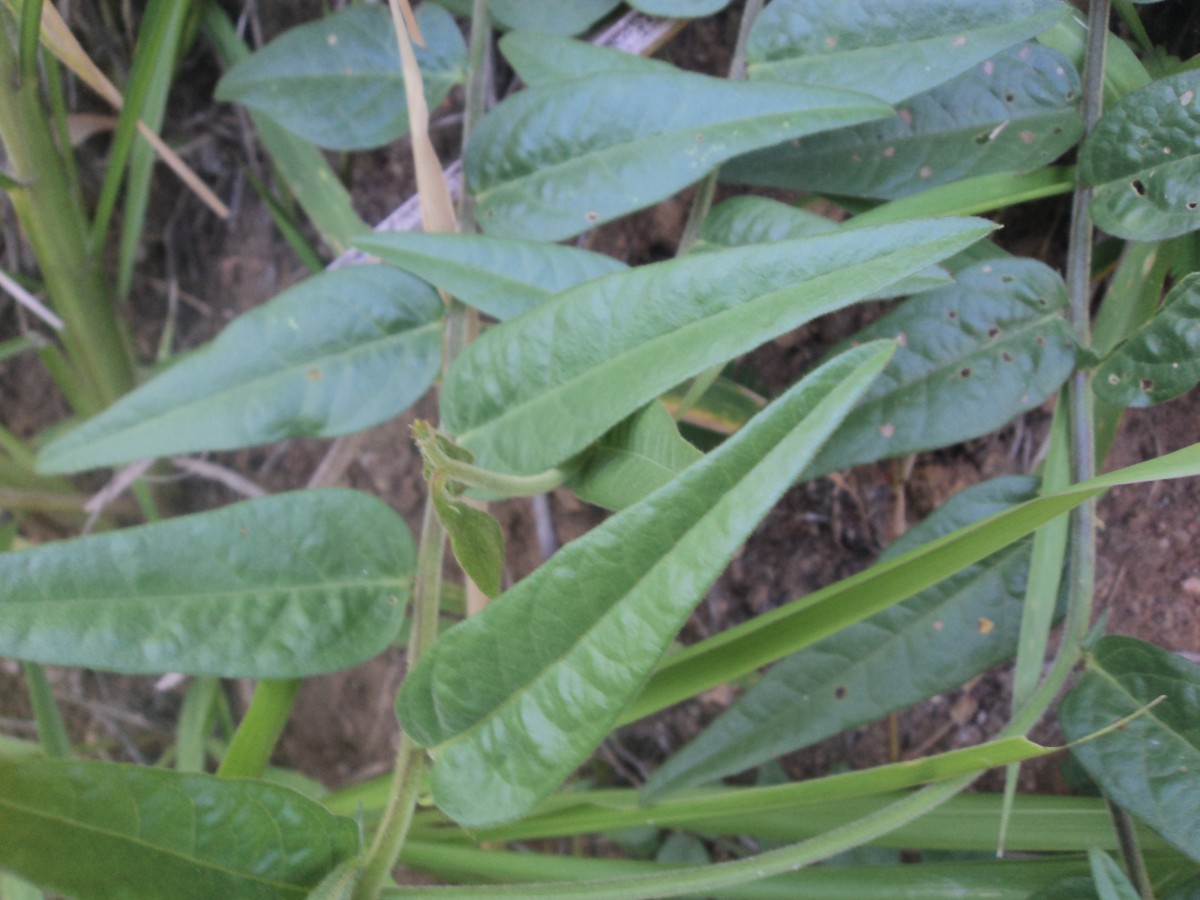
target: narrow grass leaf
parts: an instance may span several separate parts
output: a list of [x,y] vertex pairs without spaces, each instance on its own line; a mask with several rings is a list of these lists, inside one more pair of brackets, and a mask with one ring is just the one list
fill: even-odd
[[242,900],[303,900],[330,871],[357,852],[358,832],[352,819],[332,816],[318,803],[286,789],[263,783],[104,762],[0,758],[0,866],[50,890],[83,900],[153,900],[167,896],[181,900],[211,900],[220,896]]
[[1200,229],[1200,70],[1189,70],[1161,79],[1133,92],[1104,115],[1083,143],[1079,159],[1081,179],[1094,190],[1091,211],[1097,227],[1121,238],[1143,241],[1160,240]]
[[668,197],[734,156],[793,138],[890,115],[891,107],[867,95],[831,88],[728,81],[694,73],[667,71],[596,74],[584,80],[534,86],[502,102],[477,125],[464,158],[466,182],[477,198],[479,221],[485,231],[516,237],[553,240],[569,237]]
[[611,257],[574,247],[481,235],[445,235],[418,233],[389,233],[360,237],[355,242],[356,247],[421,278],[465,303],[502,321],[514,317],[543,302],[552,295],[607,274],[625,269],[625,265]]
[[880,205],[849,220],[852,226],[882,224],[927,216],[948,215],[978,215],[1008,206],[1068,193],[1074,188],[1074,167],[1051,166],[1025,174],[1006,173],[980,176],[929,189],[920,193]]
[[1200,819],[1195,814],[1200,804],[1200,667],[1162,648],[1127,637],[1111,636],[1102,638],[1089,656],[1087,673],[1062,700],[1058,718],[1068,739],[1076,740],[1133,713],[1162,696],[1166,699],[1114,732],[1072,748],[1072,752],[1109,798],[1149,825],[1192,860],[1200,861]]
[[901,103],[894,118],[816,135],[737,158],[721,169],[722,181],[878,199],[897,199],[935,186],[991,173],[1029,171],[1044,167],[1075,144],[1083,130],[1077,106],[1081,94],[1078,75],[1066,59],[1053,50],[1029,43],[998,53],[946,83]]
[[1121,345],[1096,370],[1093,383],[1097,396],[1106,401],[1129,407],[1143,407],[1180,396],[1200,382],[1200,274],[1192,274],[1177,283],[1167,295],[1160,310]]
[[941,219],[906,223],[701,254],[616,273],[563,292],[530,312],[488,331],[469,346],[447,373],[440,402],[444,422],[484,467],[531,475],[565,461],[640,407],[689,378],[744,353],[823,314],[885,291],[897,282],[970,245],[992,229],[980,220]]
[[873,94],[893,103],[933,88],[1007,48],[1041,33],[1067,15],[1070,8],[1056,0],[1005,0],[965,3],[960,0],[934,0],[923,4],[917,16],[908,0],[775,0],[756,20],[750,36],[747,58],[750,78],[847,88]]
[[362,430],[397,415],[418,399],[432,382],[440,365],[442,304],[433,289],[409,275],[387,267],[373,266],[342,269],[312,277],[232,322],[214,342],[188,356],[83,425],[45,446],[38,459],[44,472],[71,472],[155,456],[252,446],[301,435],[332,436]]
[[[386,144],[408,132],[409,121],[405,105],[396,101],[404,82],[389,13],[383,5],[355,5],[320,20],[290,30],[231,68],[218,84],[215,99],[239,103],[268,117],[294,134],[323,147],[338,150],[368,149]],[[429,2],[420,8],[416,18],[427,43],[418,53],[428,104],[435,107],[465,75],[466,47],[451,14]]]
[[402,519],[386,505],[364,494],[343,489],[274,495],[217,510],[0,555],[0,577],[6,588],[0,601],[6,626],[0,637],[0,655],[37,662],[142,674],[170,672],[252,678],[293,678],[350,667],[386,649],[400,627],[413,566],[412,539]]
[[[950,690],[1012,655],[1017,645],[1030,547],[1024,542],[1010,546],[904,601],[782,660],[720,717],[662,765],[645,785],[644,795],[649,802],[686,786],[712,782]],[[991,480],[961,492],[891,546],[883,561],[1036,496],[1036,479],[1013,477]]]
[[396,700],[399,717],[408,734],[434,752],[433,793],[439,807],[466,825],[484,825],[516,818],[549,794],[596,747],[724,565],[889,357],[893,347],[876,343],[848,352],[805,378],[720,448],[663,487],[568,546],[481,613],[446,633],[411,673]]

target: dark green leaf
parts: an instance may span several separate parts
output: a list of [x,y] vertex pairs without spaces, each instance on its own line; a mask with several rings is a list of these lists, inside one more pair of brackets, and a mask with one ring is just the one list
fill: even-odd
[[499,43],[500,50],[521,79],[530,87],[551,84],[608,73],[623,72],[631,74],[675,71],[673,66],[668,63],[607,47],[599,46],[584,41],[548,35],[539,31],[519,31],[506,34]]
[[621,509],[634,503],[664,484],[704,455],[680,436],[674,420],[661,403],[653,402],[600,437],[568,484],[579,497],[589,502],[611,509]]
[[[1024,542],[1009,547],[908,599],[782,660],[707,729],[660,767],[643,790],[648,800],[689,785],[709,782],[754,766],[951,689],[1014,653],[1020,626],[1030,547]],[[1013,477],[992,480],[959,493],[891,546],[881,562],[1036,496],[1036,479]]]
[[1168,293],[1161,310],[1137,331],[1098,367],[1093,381],[1097,395],[1104,400],[1124,406],[1143,407],[1179,396],[1200,382],[1200,274],[1191,274],[1181,281]]
[[243,447],[303,435],[333,436],[365,429],[399,414],[419,398],[435,378],[440,365],[442,304],[435,291],[422,282],[388,266],[363,266],[336,270],[310,278],[234,321],[215,341],[179,362],[96,417],[46,446],[38,458],[39,469],[46,472],[71,472],[162,455]]
[[1151,241],[1177,236],[1200,227],[1200,94],[1200,70],[1193,70],[1155,81],[1133,92],[1104,114],[1082,145],[1079,162],[1081,177],[1094,191],[1091,212],[1097,226],[1114,235],[1130,240]]
[[411,273],[448,292],[463,302],[501,320],[511,318],[537,305],[552,295],[589,280],[627,268],[624,264],[608,256],[574,247],[479,235],[408,232],[371,235],[356,239],[355,246]]
[[487,597],[496,597],[501,592],[504,561],[504,536],[498,521],[486,511],[473,507],[468,501],[453,498],[436,479],[430,486],[438,518],[448,534],[453,552],[463,570]]
[[755,22],[747,49],[750,78],[832,86],[864,91],[894,103],[931,89],[1005,49],[1047,29],[1067,14],[1069,8],[1056,0],[993,0],[989,2],[964,2],[960,0],[925,0],[916,16],[910,0],[774,0]]
[[931,291],[909,301],[854,337],[859,341],[885,337],[900,338],[902,346],[884,374],[818,456],[806,478],[884,458],[947,446],[987,433],[1051,397],[1075,367],[1075,340],[1062,314],[1067,295],[1060,277],[1045,265],[1027,258],[979,263],[957,273],[957,284]]
[[1067,737],[1077,741],[1130,715],[1163,695],[1166,699],[1118,730],[1072,748],[1073,754],[1112,800],[1138,817],[1194,860],[1200,859],[1200,767],[1200,667],[1158,647],[1131,638],[1112,636],[1100,640],[1089,658],[1088,671],[1062,701],[1058,718]]
[[322,490],[276,495],[199,514],[0,555],[1,608],[5,627],[0,633],[0,655],[39,662],[132,673],[176,672],[251,678],[292,678],[350,667],[384,650],[400,628],[414,559],[411,535],[400,516],[371,496],[346,490]]
[[991,57],[948,82],[902,103],[895,118],[804,138],[733,160],[722,169],[723,181],[880,199],[895,199],[964,178],[1000,172],[1033,170],[1048,164],[1076,143],[1083,130],[1077,106],[1080,93],[1079,78],[1070,63],[1055,51],[1033,44],[1024,44]]
[[[395,33],[386,5],[357,4],[320,20],[290,30],[229,70],[217,86],[216,99],[241,103],[311,142],[335,150],[366,149],[386,144],[406,133],[409,126]],[[436,107],[454,85],[464,80],[466,60],[465,43],[451,15],[433,3],[420,6],[416,16],[426,45],[416,48],[429,108]]]
[[333,816],[319,804],[285,788],[249,780],[224,780],[211,776],[101,762],[0,758],[0,866],[51,890],[84,900],[182,900],[306,898],[328,872],[357,853],[358,832],[352,819]]
[[483,119],[472,135],[464,160],[467,184],[475,195],[480,223],[485,230],[507,236],[552,240],[568,237],[668,197],[732,157],[789,139],[890,115],[890,107],[871,97],[838,89],[764,83],[732,82],[699,74],[667,71],[595,74],[587,79],[532,87],[504,101]]
[[397,700],[398,715],[409,735],[434,751],[433,794],[440,807],[463,824],[480,825],[514,819],[549,794],[595,748],[725,564],[886,361],[893,347],[873,344],[846,353],[800,382],[717,450],[650,495],[558,552],[551,560],[480,613],[445,634],[409,675]]
[[1101,850],[1092,847],[1088,854],[1093,880],[1099,900],[1140,900],[1140,896],[1125,874],[1113,859]]
[[489,330],[467,348],[451,368],[442,387],[442,415],[447,426],[486,468],[534,475],[573,456],[627,416],[683,381],[821,315],[872,295],[976,241],[991,228],[980,220],[936,219],[707,253],[615,273],[566,291],[520,317]]

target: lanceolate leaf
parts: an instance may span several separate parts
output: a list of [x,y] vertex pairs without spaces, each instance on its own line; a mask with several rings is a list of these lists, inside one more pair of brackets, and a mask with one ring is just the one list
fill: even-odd
[[1118,864],[1104,852],[1096,848],[1091,848],[1088,853],[1094,885],[1100,900],[1140,900],[1140,896]]
[[1200,71],[1193,70],[1155,81],[1133,92],[1103,116],[1083,144],[1079,162],[1082,179],[1094,189],[1091,211],[1097,226],[1118,237],[1141,241],[1161,240],[1200,228]]
[[[358,4],[314,22],[294,28],[230,69],[218,85],[216,99],[241,103],[313,143],[334,150],[366,149],[386,144],[406,133],[409,127],[405,103],[396,101],[404,93],[395,34],[386,5]],[[425,3],[416,14],[426,45],[418,50],[427,101],[434,108],[465,75],[466,47],[452,16],[435,4]]]
[[397,513],[368,495],[345,490],[325,490],[276,495],[209,512],[0,555],[0,619],[0,657],[131,673],[179,673],[254,678],[293,678],[350,667],[386,649],[400,628],[415,556],[409,531]]
[[534,86],[506,100],[485,117],[473,134],[464,160],[467,183],[476,197],[479,220],[484,230],[509,236],[553,240],[568,237],[672,195],[734,156],[800,136],[890,115],[891,108],[870,96],[831,88],[728,81],[683,71],[596,74],[584,80]]
[[243,900],[304,900],[328,872],[357,853],[359,832],[352,819],[331,815],[323,806],[288,789],[260,782],[93,761],[0,758],[0,866],[51,890],[81,900],[155,900],[166,897],[182,900],[210,900],[222,897]]
[[231,323],[215,341],[189,356],[100,414],[47,446],[38,458],[44,472],[70,472],[164,455],[250,446],[300,435],[338,435],[365,429],[400,413],[420,397],[436,376],[440,364],[442,303],[435,292],[423,282],[389,267],[369,266],[336,270],[307,280]]
[[931,89],[1001,51],[1049,28],[1068,13],[1068,7],[1056,0],[997,0],[993,2],[965,2],[961,0],[925,0],[917,16],[909,0],[774,0],[755,21],[747,52],[750,78],[842,87],[876,95],[893,103]]
[[434,751],[433,793],[440,807],[463,824],[482,825],[515,818],[550,793],[597,745],[724,565],[887,359],[893,348],[874,344],[846,353],[800,382],[720,448],[651,495],[559,551],[550,561],[476,616],[446,633],[406,680],[397,701],[398,714],[409,735]]
[[429,486],[438,517],[449,537],[453,553],[463,570],[487,597],[495,597],[501,592],[504,561],[504,536],[498,521],[486,511],[474,507],[464,499],[452,497],[441,479],[436,476]]
[[669,63],[582,41],[548,35],[540,31],[516,31],[505,35],[499,43],[500,50],[521,79],[530,87],[546,84],[553,84],[600,74],[618,72],[635,73],[676,71]]
[[682,438],[673,419],[661,403],[653,402],[604,435],[588,453],[587,457],[568,483],[578,496],[589,502],[612,509],[621,509],[639,500],[664,484],[704,454]]
[[1045,166],[1075,144],[1083,129],[1076,107],[1080,95],[1079,78],[1069,61],[1055,51],[1033,44],[1024,44],[988,58],[952,80],[902,103],[892,119],[829,132],[773,147],[733,160],[722,169],[722,181],[881,199],[895,199],[967,177],[1010,171],[1028,171]]
[[1091,654],[1087,673],[1062,701],[1058,716],[1065,734],[1073,741],[1095,732],[1164,696],[1163,701],[1116,731],[1072,748],[1073,753],[1108,797],[1146,823],[1192,859],[1200,861],[1200,819],[1195,814],[1200,805],[1200,666],[1158,647],[1131,638],[1112,636],[1101,639]]
[[[712,725],[660,767],[644,788],[648,800],[688,785],[712,782],[951,689],[1016,652],[1029,557],[1029,544],[1019,542],[908,599],[782,660]],[[1036,479],[1012,477],[992,480],[961,492],[890,547],[884,561],[970,523],[1036,496]]]
[[724,8],[729,5],[730,0],[630,0],[630,5],[634,8],[649,15],[693,18],[710,15]]
[[[618,5],[619,0],[490,0],[488,7],[489,14],[495,23],[503,28],[524,29],[546,35],[562,35],[579,34],[608,13]],[[472,11],[472,0],[449,0],[445,5],[464,16],[470,16]]]
[[838,231],[838,224],[828,218],[765,197],[741,196],[726,201],[714,207],[704,221],[699,240],[693,248],[694,252],[760,243],[767,243]]
[[518,318],[490,330],[468,348],[446,375],[442,396],[443,420],[483,467],[525,474],[540,472],[576,454],[632,412],[692,376],[735,357],[822,314],[874,294],[974,242],[991,228],[978,220],[937,219],[708,253],[616,273],[571,289]]
[[888,337],[900,339],[902,346],[887,370],[814,461],[807,478],[883,458],[946,446],[990,432],[1019,414],[1038,405],[1055,392],[1074,368],[1076,342],[1061,312],[1066,305],[1066,292],[1059,275],[1043,264],[1029,259],[998,259],[974,265],[958,273],[956,284],[917,296],[854,337],[859,341]]
[[1161,310],[1106,359],[1096,371],[1093,383],[1097,395],[1107,401],[1125,406],[1140,407],[1174,398],[1188,391],[1200,381],[1200,274],[1191,274],[1181,281],[1168,294]]
[[355,240],[355,246],[411,273],[448,292],[463,302],[501,320],[511,318],[539,304],[552,295],[589,280],[627,268],[624,264],[608,256],[569,246],[478,235],[410,232],[371,235]]

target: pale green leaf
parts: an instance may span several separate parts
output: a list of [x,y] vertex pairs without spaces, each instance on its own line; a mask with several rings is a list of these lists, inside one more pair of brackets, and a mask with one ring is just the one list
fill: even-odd
[[[488,11],[493,23],[503,28],[523,29],[549,36],[578,34],[606,15],[618,5],[619,0],[489,0]],[[443,0],[443,5],[464,17],[472,15],[472,0]]]
[[476,198],[479,221],[484,230],[506,236],[558,240],[653,204],[688,186],[731,157],[786,140],[889,115],[892,109],[872,96],[831,88],[729,81],[693,73],[667,71],[595,74],[585,79],[532,87],[501,102],[474,129],[464,160],[466,182]]
[[1145,822],[1192,859],[1200,861],[1200,819],[1195,813],[1200,807],[1200,666],[1158,647],[1128,637],[1112,636],[1101,639],[1089,657],[1088,671],[1062,701],[1058,717],[1066,736],[1075,741],[1130,715],[1162,696],[1164,700],[1120,729],[1072,748],[1072,752],[1109,798]]
[[453,553],[463,570],[487,597],[495,597],[501,592],[504,563],[504,535],[499,523],[490,513],[472,506],[464,500],[452,498],[444,486],[435,481],[430,487],[438,518],[448,535]]
[[695,18],[710,15],[723,9],[730,4],[730,0],[629,0],[630,6],[649,15],[668,17],[678,17]]
[[894,199],[917,193],[933,186],[997,172],[1028,171],[1044,167],[1075,144],[1083,130],[1077,108],[1081,87],[1073,66],[1057,52],[1034,44],[1024,44],[994,55],[946,83],[901,103],[894,118],[816,135],[734,159],[721,170],[722,181],[858,197]]
[[406,274],[384,266],[362,266],[337,270],[312,277],[235,320],[211,344],[191,354],[92,419],[43,448],[37,464],[44,472],[71,472],[162,455],[235,448],[266,443],[300,435],[332,436],[365,429],[401,413],[421,396],[439,371],[442,303],[431,287]]
[[747,50],[750,78],[849,88],[896,102],[931,89],[1005,49],[1039,34],[1067,15],[1069,8],[1056,0],[993,0],[989,2],[964,2],[960,0],[925,0],[917,15],[910,0],[774,0],[755,21]]
[[544,301],[551,295],[626,267],[611,257],[574,247],[481,235],[408,232],[370,235],[356,239],[355,246],[415,275],[448,292],[461,301],[501,320],[512,318]]
[[433,793],[439,807],[464,824],[483,825],[515,818],[549,794],[597,745],[726,563],[889,357],[893,347],[873,344],[848,352],[805,378],[720,448],[653,493],[558,552],[551,560],[477,615],[445,634],[409,675],[396,702],[406,732],[434,752]]
[[1109,855],[1093,847],[1088,853],[1093,881],[1099,900],[1141,900],[1140,896],[1123,871]]
[[701,252],[716,249],[780,241],[838,231],[838,224],[823,216],[769,198],[752,196],[739,196],[723,202],[714,207],[705,219],[699,239],[690,252]]
[[484,467],[531,475],[565,461],[637,409],[696,374],[731,359],[822,314],[876,294],[986,235],[991,226],[978,220],[937,219],[712,252],[616,273],[563,292],[530,312],[486,332],[459,357],[446,376],[441,397],[443,421]]
[[957,283],[918,296],[854,336],[859,341],[888,337],[900,340],[902,345],[892,363],[816,459],[805,477],[812,477],[872,461],[950,445],[988,433],[1051,397],[1074,369],[1076,346],[1072,330],[1062,315],[1068,298],[1060,276],[1044,264],[1028,259],[997,259],[974,265],[957,273]]
[[1191,70],[1161,79],[1135,91],[1105,113],[1082,145],[1079,161],[1081,179],[1093,189],[1091,212],[1097,226],[1118,237],[1142,241],[1161,240],[1200,228],[1200,96],[1200,70]]
[[980,176],[929,189],[920,193],[883,204],[857,216],[850,221],[853,226],[891,222],[936,215],[977,215],[1028,201],[1068,193],[1074,188],[1074,168],[1061,166],[1043,168],[1030,173],[1018,175],[1009,173]]
[[[648,800],[689,785],[704,783],[736,773],[952,689],[1014,653],[1019,631],[1029,557],[1029,544],[1019,542],[908,599],[782,660],[717,720],[656,770],[643,791]],[[1012,477],[986,482],[961,492],[891,546],[883,561],[1035,496],[1035,479]]]
[[412,538],[402,519],[385,504],[365,494],[344,490],[324,490],[275,495],[216,510],[0,555],[1,608],[5,627],[0,633],[0,657],[129,673],[177,673],[255,678],[292,678],[350,667],[385,650],[400,628],[414,561]]
[[503,36],[498,46],[508,62],[528,87],[551,84],[608,73],[621,72],[630,73],[675,71],[669,63],[607,47],[594,45],[585,41],[550,35],[537,31],[515,31]]
[[[315,22],[293,28],[230,69],[217,86],[216,99],[241,103],[307,140],[332,150],[367,149],[388,143],[408,132],[409,122],[403,98],[403,83],[395,34],[386,5],[357,4]],[[466,49],[462,36],[451,15],[431,2],[419,7],[416,17],[426,44],[417,50],[427,103],[434,108],[465,75]]]
[[1143,407],[1179,396],[1200,382],[1200,274],[1192,274],[1180,281],[1167,295],[1160,310],[1110,355],[1096,370],[1093,381],[1095,392],[1101,399],[1124,406]]
[[243,900],[302,900],[333,869],[356,854],[359,834],[352,819],[333,816],[318,803],[286,789],[250,780],[227,780],[205,775],[103,762],[0,758],[0,866],[50,890],[83,900],[211,900],[216,897]]

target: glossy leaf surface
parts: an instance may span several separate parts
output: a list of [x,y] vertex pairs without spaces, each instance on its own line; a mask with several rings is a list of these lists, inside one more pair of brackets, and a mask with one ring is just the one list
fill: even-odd
[[1129,94],[1125,99],[1104,114],[1082,146],[1079,163],[1082,180],[1094,189],[1091,212],[1097,226],[1112,234],[1129,240],[1150,241],[1172,237],[1200,228],[1200,71],[1192,70],[1161,79]]
[[937,448],[973,438],[996,429],[1020,413],[1039,405],[1056,391],[1074,368],[1075,340],[1062,314],[1068,300],[1060,276],[1044,264],[1027,259],[985,261],[958,272],[956,284],[917,296],[855,336],[858,341],[887,337],[901,339],[902,346],[892,363],[805,474],[810,477],[883,458]]
[[893,347],[875,344],[849,351],[797,384],[721,447],[652,494],[559,551],[547,563],[477,615],[446,633],[410,674],[397,699],[398,716],[410,735],[434,752],[433,793],[440,807],[465,825],[483,825],[515,818],[549,794],[596,747],[724,565],[888,358]]
[[588,452],[587,457],[568,483],[578,496],[588,502],[611,509],[621,509],[632,504],[660,487],[704,455],[682,437],[673,419],[661,403],[653,402],[604,434]]
[[[386,5],[357,4],[317,21],[290,30],[230,69],[218,85],[215,99],[240,103],[309,141],[332,150],[366,149],[387,144],[409,131],[406,104],[396,101],[404,92],[394,28]],[[466,51],[462,37],[451,15],[433,3],[421,5],[416,15],[426,46],[417,49],[428,105],[434,108],[465,75]]]
[[624,264],[608,256],[569,246],[478,235],[398,232],[361,237],[355,246],[415,275],[448,292],[461,301],[500,320],[511,318],[541,303],[551,295],[604,275],[627,268]]
[[346,490],[324,490],[275,495],[207,512],[0,555],[0,579],[6,587],[0,603],[6,627],[0,634],[0,655],[24,660],[131,673],[180,673],[255,678],[292,678],[350,667],[386,649],[400,628],[414,560],[413,541],[402,519],[386,505],[368,495]]
[[361,266],[324,273],[303,282],[235,320],[209,345],[192,353],[97,416],[47,446],[39,456],[39,468],[46,472],[71,472],[157,456],[250,446],[302,435],[334,436],[364,429],[398,415],[419,398],[431,384],[440,367],[442,302],[428,285],[400,271],[382,266]]
[[1083,129],[1076,107],[1080,93],[1079,78],[1070,63],[1057,52],[1034,44],[1024,44],[990,57],[948,82],[904,102],[891,119],[812,136],[735,159],[722,169],[722,181],[879,199],[895,199],[965,178],[1000,172],[1033,170],[1048,164],[1075,144]]
[[[951,689],[1016,652],[1029,558],[1028,543],[1009,547],[904,601],[782,660],[708,728],[662,765],[647,783],[644,792],[649,800],[689,785],[706,783],[741,771]],[[960,492],[889,547],[881,562],[1035,496],[1035,479],[1012,477],[992,480]]]
[[868,297],[976,241],[991,229],[979,220],[937,219],[707,253],[620,272],[568,290],[526,314],[488,331],[469,346],[447,373],[441,398],[443,421],[483,467],[525,474],[540,472],[578,453],[631,413],[688,378],[739,355],[822,314]]
[[676,70],[669,63],[607,47],[594,45],[586,41],[548,35],[539,31],[516,31],[505,35],[499,42],[498,47],[519,77],[530,87],[547,84],[553,84],[599,74],[622,72],[633,74],[647,72],[670,72]]
[[1102,637],[1090,655],[1087,672],[1063,699],[1058,718],[1067,737],[1074,741],[1133,713],[1162,696],[1166,699],[1114,732],[1072,748],[1072,752],[1109,798],[1138,817],[1194,860],[1200,860],[1200,819],[1195,814],[1200,804],[1200,667],[1163,649],[1125,636]]
[[890,115],[890,107],[869,96],[830,88],[728,81],[698,74],[667,70],[651,72],[597,74],[585,79],[532,87],[502,102],[483,119],[473,133],[464,160],[466,182],[476,197],[479,222],[485,231],[515,237],[554,240],[569,237],[670,196],[734,156],[800,136]]
[[306,898],[328,872],[358,851],[358,832],[352,819],[332,815],[319,804],[287,789],[256,781],[223,779],[201,774],[184,774],[164,769],[91,761],[0,758],[0,865],[44,887],[83,900],[157,900],[166,896],[181,900]]
[[1200,274],[1192,274],[1180,281],[1168,294],[1161,309],[1098,367],[1093,380],[1094,390],[1099,397],[1109,402],[1131,407],[1143,407],[1179,396],[1200,382]]
[[842,87],[876,95],[892,103],[931,89],[1005,49],[1046,30],[1067,14],[1069,8],[1055,0],[999,0],[985,3],[956,0],[926,0],[916,16],[909,0],[774,0],[755,21],[750,37],[747,56],[750,78]]

